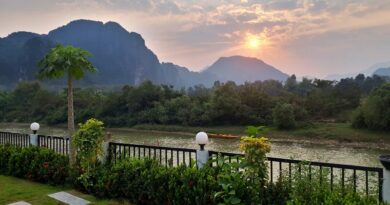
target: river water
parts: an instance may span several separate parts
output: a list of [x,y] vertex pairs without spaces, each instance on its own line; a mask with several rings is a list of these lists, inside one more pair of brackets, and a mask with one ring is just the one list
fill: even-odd
[[[271,151],[268,156],[285,158],[289,158],[312,161],[316,161],[366,166],[381,166],[378,160],[378,156],[384,152],[383,150],[370,149],[364,148],[358,148],[346,147],[338,145],[316,145],[304,143],[280,142],[271,142]],[[130,129],[109,129],[113,136],[113,140],[117,142],[139,144],[162,146],[184,148],[198,148],[195,142],[194,136],[186,134],[161,132],[136,130]],[[235,139],[210,139],[210,143],[205,147],[210,150],[229,152],[239,152],[238,148],[239,140]],[[24,133],[30,133],[29,126],[28,124],[13,123],[0,123],[0,131]],[[38,134],[58,136],[66,136],[66,129],[59,127],[50,127],[42,125]],[[386,153],[390,153],[389,149]]]

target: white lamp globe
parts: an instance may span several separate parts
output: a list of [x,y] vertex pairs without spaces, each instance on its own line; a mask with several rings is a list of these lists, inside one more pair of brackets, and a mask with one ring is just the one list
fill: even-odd
[[204,132],[200,132],[196,134],[196,143],[200,145],[206,145],[208,142],[208,135]]
[[38,131],[40,127],[39,123],[35,122],[34,122],[30,125],[30,129],[33,131]]

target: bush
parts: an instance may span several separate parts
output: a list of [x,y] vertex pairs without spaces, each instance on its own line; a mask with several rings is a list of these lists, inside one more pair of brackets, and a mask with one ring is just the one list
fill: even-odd
[[273,119],[274,123],[278,129],[294,129],[296,126],[295,114],[294,113],[295,110],[293,105],[286,103],[281,104],[281,103],[274,108],[273,113]]
[[68,166],[68,157],[58,154],[51,150],[44,148],[33,147],[23,148],[18,148],[13,146],[7,145],[0,145],[0,173],[13,176],[24,178],[35,181],[47,183],[52,184],[64,184],[68,176],[69,167]]
[[9,160],[11,156],[11,154],[16,153],[16,149],[18,148],[12,146],[6,145],[0,145],[0,174],[7,174],[8,172],[8,166]]
[[[240,204],[250,204],[255,201],[258,204],[279,204],[272,201],[284,200],[288,196],[288,192],[282,190],[287,186],[275,185],[271,183],[264,184],[264,187],[254,185],[238,167],[239,163],[225,163],[216,167],[212,167],[206,166],[200,170],[195,167],[180,166],[178,167],[165,167],[152,160],[125,159],[121,161],[117,161],[115,165],[109,166],[100,165],[93,173],[89,179],[90,187],[86,191],[100,197],[117,198],[126,198],[131,202],[137,204],[186,204],[190,205],[209,204],[233,204],[236,202]],[[271,197],[282,197],[277,199]],[[80,182],[79,187],[83,188]]]
[[85,189],[89,186],[87,183],[88,179],[86,178],[90,177],[90,172],[94,169],[99,157],[103,155],[102,145],[104,140],[103,128],[103,122],[95,119],[88,119],[84,124],[82,123],[79,124],[79,129],[73,137],[72,143],[73,143],[77,152],[77,167],[78,165],[80,170],[80,174],[79,179],[84,182]]
[[377,130],[390,130],[390,83],[387,83],[376,89],[372,91],[369,95],[363,102],[359,108],[355,111],[352,122],[352,126],[356,128],[367,128]]

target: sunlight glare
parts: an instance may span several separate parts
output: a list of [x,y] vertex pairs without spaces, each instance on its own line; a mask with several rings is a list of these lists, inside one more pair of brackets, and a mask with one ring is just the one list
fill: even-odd
[[260,47],[262,42],[257,36],[248,36],[246,40],[246,47],[253,49],[256,49]]

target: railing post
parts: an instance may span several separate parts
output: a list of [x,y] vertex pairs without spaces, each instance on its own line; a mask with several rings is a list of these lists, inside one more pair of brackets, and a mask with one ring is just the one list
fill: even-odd
[[30,134],[30,138],[29,136],[30,140],[30,145],[34,146],[38,146],[38,134]]
[[197,167],[200,168],[201,168],[207,163],[209,158],[209,154],[208,150],[198,150],[196,151],[197,163]]
[[382,180],[380,186],[381,188],[382,186],[382,193],[379,193],[382,198],[383,201],[386,202],[390,203],[390,155],[381,155],[379,158],[384,168],[383,169],[383,179],[378,179],[381,180]]
[[110,161],[110,159],[108,159],[110,156],[109,144],[110,144],[112,136],[110,132],[107,132],[105,136],[105,138],[102,145],[103,154],[101,158],[102,163],[107,163],[105,162]]

